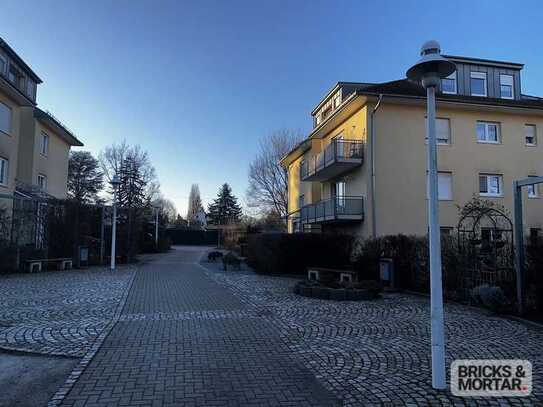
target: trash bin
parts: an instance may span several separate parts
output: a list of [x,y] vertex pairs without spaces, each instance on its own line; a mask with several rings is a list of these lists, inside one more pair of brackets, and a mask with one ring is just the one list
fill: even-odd
[[392,258],[381,258],[379,262],[380,278],[381,283],[383,287],[387,288],[390,290],[396,290],[396,280],[394,270],[394,264]]

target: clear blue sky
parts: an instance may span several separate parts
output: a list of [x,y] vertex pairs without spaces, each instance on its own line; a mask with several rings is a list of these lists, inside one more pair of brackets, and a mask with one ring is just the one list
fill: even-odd
[[310,110],[336,81],[380,82],[402,78],[406,69],[417,59],[420,44],[427,39],[439,39],[445,53],[526,63],[522,86],[525,93],[543,95],[543,63],[542,40],[543,2],[471,1],[303,1],[45,1],[3,0],[0,15],[0,34],[44,80],[38,91],[38,105],[51,111],[70,127],[85,144],[85,148],[97,154],[104,146],[124,139],[147,150],[157,171],[165,196],[173,200],[184,216],[190,183],[199,183],[204,203],[213,198],[222,183],[229,182],[240,199],[245,197],[248,164],[255,153],[259,139],[280,128],[299,129],[307,133],[311,127]]

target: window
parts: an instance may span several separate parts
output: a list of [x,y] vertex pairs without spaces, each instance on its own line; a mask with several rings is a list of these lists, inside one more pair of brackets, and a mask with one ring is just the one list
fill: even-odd
[[45,175],[41,174],[39,174],[37,179],[39,188],[44,191],[47,190],[47,178]]
[[503,196],[503,179],[502,175],[488,174],[481,174],[479,177],[479,191],[481,196]]
[[[448,172],[438,172],[438,200],[442,200],[444,201],[448,200],[452,200],[452,173]],[[429,178],[427,178],[427,199],[429,196]]]
[[447,238],[452,236],[453,231],[453,227],[445,226],[441,226],[440,229],[440,234],[442,238]]
[[[436,118],[436,138],[437,144],[446,145],[450,143],[450,120],[447,118]],[[426,143],[427,141],[427,137],[425,137]]]
[[477,141],[483,143],[492,143],[496,144],[500,142],[500,128],[499,123],[485,122],[477,122],[476,128],[477,136]]
[[7,186],[8,182],[8,165],[9,163],[7,159],[0,157],[0,185]]
[[470,77],[471,96],[487,96],[487,78],[486,73],[482,72],[471,72]]
[[11,108],[4,104],[0,102],[0,131],[10,135],[11,131],[11,121],[12,115]]
[[511,75],[500,74],[500,97],[506,99],[513,99],[514,97],[513,84],[513,76]]
[[442,79],[441,81],[442,93],[449,94],[456,94],[457,92],[457,80],[456,75],[457,75],[456,71],[447,77]]
[[7,59],[2,55],[0,55],[0,74],[5,75],[7,66]]
[[436,121],[436,133],[437,143],[440,144],[449,144],[450,142],[450,123],[449,119],[443,118],[437,118]]
[[43,156],[47,156],[48,155],[49,141],[49,136],[44,132],[42,132],[41,135],[41,147],[40,151]]
[[305,197],[303,194],[299,196],[299,200],[298,205],[299,205],[299,209],[303,207],[305,204]]
[[538,184],[534,184],[532,185],[528,185],[527,188],[528,194],[528,198],[537,198],[538,196]]
[[438,172],[438,200],[452,200],[452,174],[445,172]]
[[345,199],[346,191],[346,185],[345,181],[339,181],[335,183],[335,186],[336,208],[339,211],[344,210],[346,205],[346,197]]
[[27,78],[26,85],[26,93],[30,98],[34,98],[34,83],[32,80],[28,79]]
[[321,114],[318,114],[316,117],[316,124],[319,125],[321,123],[322,119]]
[[536,127],[537,126],[529,124],[524,125],[525,144],[529,146],[535,146],[536,144]]

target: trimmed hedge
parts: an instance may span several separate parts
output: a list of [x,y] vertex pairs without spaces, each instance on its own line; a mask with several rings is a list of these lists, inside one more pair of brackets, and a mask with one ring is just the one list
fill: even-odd
[[247,264],[259,273],[274,274],[287,274],[306,275],[308,267],[349,268],[350,264],[352,248],[355,240],[352,236],[346,235],[268,233],[248,236],[247,257]]

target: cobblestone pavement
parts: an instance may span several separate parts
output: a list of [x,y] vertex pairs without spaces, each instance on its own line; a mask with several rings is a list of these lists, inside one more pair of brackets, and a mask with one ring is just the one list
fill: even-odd
[[213,280],[233,291],[236,296],[260,312],[273,316],[274,323],[279,326],[291,351],[310,369],[321,382],[348,406],[384,405],[397,406],[445,406],[484,405],[543,406],[543,329],[491,315],[475,308],[453,304],[446,304],[447,366],[455,359],[529,359],[534,367],[534,391],[531,398],[458,398],[447,392],[433,391],[431,387],[430,333],[429,302],[426,298],[397,294],[385,294],[382,299],[370,302],[334,302],[297,296],[290,291],[296,279],[256,275],[251,272],[224,272],[216,265],[204,264]]
[[134,272],[134,268],[120,268],[113,274],[105,268],[92,268],[87,270],[77,270],[0,276],[0,348],[50,355],[75,356],[82,356],[87,352],[94,341],[112,319],[121,298],[127,289]]
[[221,271],[216,264],[198,263],[202,249],[182,248],[161,257],[138,271],[124,308],[111,332],[63,400],[65,406],[251,406],[374,406],[387,406],[542,405],[543,330],[489,315],[469,307],[448,304],[446,311],[448,363],[457,358],[524,358],[532,361],[535,371],[534,396],[522,399],[462,399],[453,397],[449,392],[432,392],[430,379],[429,304],[425,298],[402,295],[385,295],[383,299],[370,302],[332,302],[296,296],[289,291],[295,280],[289,278],[260,276],[247,271]]

